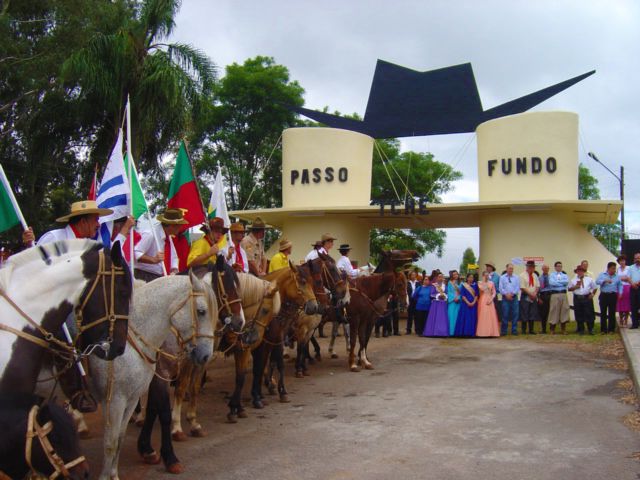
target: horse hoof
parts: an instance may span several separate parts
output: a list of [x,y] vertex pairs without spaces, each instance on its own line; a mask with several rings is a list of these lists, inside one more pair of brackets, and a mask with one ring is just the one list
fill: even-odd
[[239,419],[240,418],[248,418],[248,415],[245,410],[240,410],[237,415]]
[[157,452],[153,451],[151,453],[143,454],[142,456],[144,463],[151,465],[155,465],[160,463],[161,459]]
[[295,378],[304,378],[304,376],[303,372],[299,371],[298,370],[295,374]]
[[360,368],[357,366],[351,366],[350,369],[351,372],[360,372]]
[[171,436],[173,441],[180,442],[182,442],[187,441],[188,437],[187,436],[184,432],[180,430],[180,431],[173,432]]
[[332,353],[331,355],[331,359],[336,359],[340,357],[336,354],[336,353]]
[[185,469],[183,465],[182,464],[178,462],[173,464],[166,467],[167,472],[173,474],[179,474],[183,473]]
[[319,353],[315,355],[315,359],[319,362],[323,361],[322,360],[322,358],[320,354]]
[[374,366],[372,364],[368,363],[369,364],[365,364],[365,369],[370,370],[374,370]]
[[233,424],[237,423],[237,415],[235,414],[229,413],[227,416],[228,422]]
[[202,438],[207,436],[207,434],[202,427],[197,427],[199,428],[192,428],[190,431],[190,435],[195,438]]
[[290,400],[287,394],[283,394],[281,395],[280,396],[280,400],[279,398],[280,403],[290,403]]
[[257,409],[263,409],[264,407],[264,403],[260,400],[256,400],[252,402],[253,407]]

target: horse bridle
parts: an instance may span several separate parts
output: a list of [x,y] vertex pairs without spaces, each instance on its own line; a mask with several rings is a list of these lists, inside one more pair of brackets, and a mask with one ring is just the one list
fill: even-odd
[[[209,305],[211,312],[211,304],[205,292],[195,292],[192,285],[191,290],[184,300],[180,302],[176,308],[171,312],[170,317],[171,330],[178,341],[180,348],[184,349],[185,345],[190,345],[191,347],[195,347],[194,341],[197,341],[198,338],[205,338],[214,339],[218,334],[217,330],[213,335],[204,334],[199,332],[199,328],[197,320],[197,308],[196,297],[205,297]],[[191,313],[191,335],[186,339],[182,337],[179,331],[173,322],[173,318],[176,313],[183,308],[188,301],[191,301],[190,309]]]
[[[227,316],[232,316],[233,314],[231,307],[232,304],[237,303],[241,303],[241,298],[239,297],[233,300],[229,300],[229,297],[224,286],[224,278],[225,272],[217,272],[217,280],[216,284],[217,294],[217,299],[221,304],[218,308],[218,316],[223,310],[226,310]],[[227,323],[225,321],[225,326]]]
[[324,260],[322,260],[322,268],[321,272],[323,277],[323,281],[326,281],[328,287],[332,294],[336,295],[335,294],[337,287],[344,283],[344,281],[341,277],[337,282],[333,277],[330,272]]
[[80,464],[86,460],[84,456],[80,456],[69,462],[65,463],[63,459],[56,453],[47,436],[53,431],[53,422],[49,421],[41,426],[37,420],[37,416],[40,406],[34,405],[29,412],[26,435],[25,450],[25,460],[31,471],[35,475],[39,474],[32,464],[32,442],[36,436],[49,462],[54,469],[54,473],[49,476],[49,480],[53,480],[59,477],[68,478],[70,475],[69,470],[74,467]]
[[[128,320],[129,316],[115,313],[115,282],[116,276],[127,275],[123,267],[116,267],[112,261],[109,271],[105,266],[105,257],[104,250],[99,251],[99,262],[97,274],[92,284],[88,289],[88,293],[80,297],[84,300],[74,310],[77,333],[73,341],[74,347],[82,333],[105,322],[109,322],[109,336],[106,343],[112,343],[116,320]],[[95,320],[87,325],[82,325],[84,311],[99,283],[102,283],[102,287],[105,315]],[[110,277],[110,288],[109,295],[107,295],[106,284],[106,277]]]

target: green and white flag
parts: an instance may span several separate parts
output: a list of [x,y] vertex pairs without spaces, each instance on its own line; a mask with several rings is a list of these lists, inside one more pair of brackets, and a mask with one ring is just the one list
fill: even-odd
[[8,180],[1,165],[0,166],[0,233],[8,230],[18,224],[26,225],[23,218],[16,200]]
[[[131,179],[132,190],[131,194],[132,200],[132,214],[137,219],[149,210],[147,203],[140,184],[139,179],[135,165],[133,162],[132,167],[132,181]],[[129,175],[128,154],[124,154],[124,168],[127,175]]]

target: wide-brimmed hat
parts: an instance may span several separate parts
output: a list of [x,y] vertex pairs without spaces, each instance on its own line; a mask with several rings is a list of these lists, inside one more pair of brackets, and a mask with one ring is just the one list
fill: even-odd
[[326,233],[321,236],[321,242],[332,241],[337,240],[337,238],[333,237],[331,234],[327,233]]
[[256,217],[253,221],[250,227],[251,230],[263,230],[268,228],[264,221],[259,217]]
[[188,221],[184,219],[184,215],[182,210],[177,208],[167,209],[161,214],[157,216],[157,220],[166,225],[184,225],[188,224]]
[[580,271],[586,272],[586,269],[581,265],[579,265],[574,269],[574,273],[578,273],[576,272]]
[[322,247],[322,241],[318,240],[311,244],[312,247],[317,249],[318,248]]
[[485,262],[485,266],[491,266],[494,270],[495,271],[496,269],[495,262],[491,260]]
[[350,245],[348,244],[341,244],[338,249],[340,251],[350,251],[351,249]]
[[284,238],[280,240],[279,245],[279,251],[281,252],[287,250],[287,249],[292,247],[292,242],[285,238]]
[[112,214],[113,210],[106,208],[98,208],[97,202],[93,200],[83,200],[76,202],[72,203],[70,213],[56,219],[57,222],[68,222],[70,218],[85,215],[96,214],[100,216],[104,216]]
[[233,232],[240,232],[244,233],[246,231],[244,225],[240,222],[236,222],[232,224],[231,223],[230,231]]
[[535,261],[531,260],[528,260],[525,265],[526,266],[531,266],[535,267],[536,266]]
[[208,224],[211,230],[221,230],[223,234],[228,232],[229,228],[225,227],[224,223],[224,219],[220,217],[215,217],[210,219],[209,220]]

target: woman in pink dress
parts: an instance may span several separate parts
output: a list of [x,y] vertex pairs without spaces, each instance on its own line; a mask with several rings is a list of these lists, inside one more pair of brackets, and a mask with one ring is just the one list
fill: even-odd
[[485,270],[482,274],[482,279],[478,284],[479,289],[478,312],[478,317],[476,335],[478,337],[500,337],[500,331],[497,314],[493,301],[496,294],[495,286],[489,278],[489,273]]
[[618,297],[616,310],[619,314],[620,322],[620,327],[626,327],[631,310],[630,299],[630,291],[631,287],[630,282],[630,276],[629,268],[627,265],[627,260],[626,255],[622,254],[617,259],[619,266],[617,269],[617,274],[621,281],[623,289],[622,294]]

